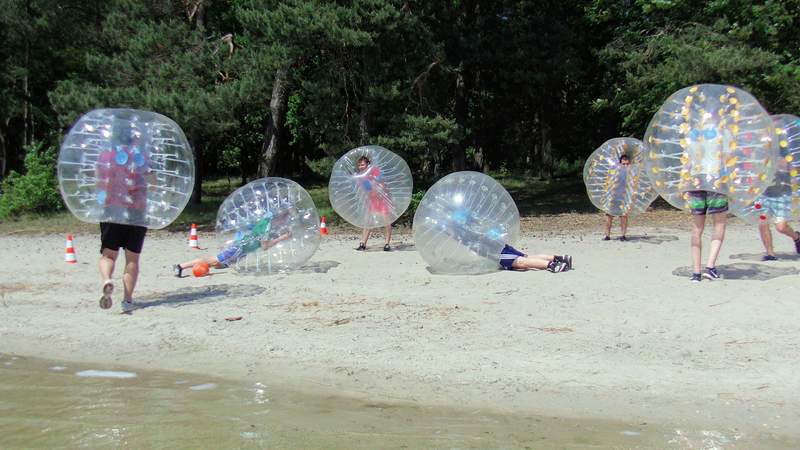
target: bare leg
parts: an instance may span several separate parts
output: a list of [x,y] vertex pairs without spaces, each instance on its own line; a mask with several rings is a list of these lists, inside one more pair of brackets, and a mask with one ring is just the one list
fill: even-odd
[[391,236],[392,230],[391,224],[387,224],[385,228],[385,245],[389,245],[391,240]]
[[367,242],[369,238],[370,233],[370,229],[366,228],[364,228],[362,232],[362,242],[366,247]]
[[114,271],[116,258],[118,257],[118,251],[105,248],[102,250],[98,265],[103,284],[102,289],[102,295],[99,303],[101,308],[106,309],[110,308],[112,305],[112,296],[114,288],[114,284],[111,278]]
[[186,269],[191,268],[200,263],[205,263],[213,267],[219,268],[220,264],[216,257],[201,257],[179,264],[181,269]]
[[125,252],[126,260],[125,269],[123,275],[124,296],[124,300],[132,301],[134,288],[135,288],[139,273],[139,254],[126,250]]
[[709,254],[707,262],[707,267],[715,267],[717,259],[721,249],[725,234],[727,217],[727,213],[725,212],[712,214],[713,226],[713,231]]
[[759,223],[759,232],[761,240],[768,255],[774,256],[774,251],[772,235],[770,230],[769,223],[763,221]]
[[613,216],[606,214],[605,235],[605,237],[610,237],[611,229],[613,222]]
[[102,280],[100,281],[104,282],[111,279],[114,271],[116,258],[118,257],[118,251],[115,251],[105,248],[102,251],[101,256],[98,264],[100,273]]
[[788,222],[783,221],[775,224],[775,227],[777,231],[789,237],[794,241],[800,239],[800,235],[790,226]]
[[628,217],[626,214],[625,216],[621,216],[620,219],[621,234],[624,238],[626,236],[628,225]]
[[548,265],[552,260],[552,257],[549,258],[545,257],[547,255],[534,255],[530,256],[524,257],[519,257],[513,261],[512,268],[519,270],[527,270],[531,269],[542,270],[547,269]]
[[693,226],[691,240],[691,247],[693,266],[693,273],[701,273],[702,240],[702,236],[706,219],[705,215],[693,215]]

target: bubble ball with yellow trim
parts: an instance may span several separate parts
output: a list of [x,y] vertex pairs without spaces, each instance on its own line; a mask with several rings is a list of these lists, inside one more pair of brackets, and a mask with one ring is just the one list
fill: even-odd
[[[641,140],[630,138],[615,138],[605,142],[591,154],[584,165],[583,178],[590,200],[599,209],[612,216],[622,216],[633,215],[644,212],[653,201],[658,197],[658,193],[654,190],[643,164],[645,148]],[[620,158],[624,155],[628,157],[630,164],[626,165],[621,164]]]
[[751,223],[791,221],[800,218],[800,118],[789,114],[771,115],[775,128],[775,134],[778,150],[776,165],[775,180],[772,186],[768,187],[761,196],[750,202],[733,201],[730,206],[731,212],[737,216]]
[[773,183],[776,154],[773,123],[767,112],[752,95],[745,91],[731,86],[711,84],[702,84],[684,88],[672,94],[653,116],[647,129],[644,140],[646,148],[645,166],[656,191],[671,204],[680,209],[689,210],[689,205],[685,193],[689,191],[706,191],[724,194],[731,200],[746,202],[753,201]]

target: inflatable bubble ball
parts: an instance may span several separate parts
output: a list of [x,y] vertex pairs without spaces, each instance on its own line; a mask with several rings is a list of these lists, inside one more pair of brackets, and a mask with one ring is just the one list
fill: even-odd
[[520,231],[520,219],[517,207],[510,195],[497,181],[482,173],[466,171],[450,174],[438,181],[426,192],[415,213],[413,225],[413,233],[418,251],[432,272],[452,274],[476,274],[499,270],[500,252],[506,244],[512,245],[518,239]]
[[269,177],[253,181],[235,191],[225,199],[219,209],[216,224],[217,239],[221,250],[217,257],[222,264],[232,267],[240,273],[267,274],[292,271],[304,265],[315,253],[320,243],[319,216],[314,203],[307,191],[295,181],[276,177]]
[[658,193],[653,189],[644,167],[644,146],[641,141],[631,138],[615,138],[605,142],[590,155],[584,166],[583,177],[587,192],[592,204],[607,214],[614,216],[622,216],[633,215],[644,212],[654,200],[658,197]]
[[58,160],[58,178],[62,196],[69,210],[80,220],[93,223],[108,222],[141,226],[153,229],[165,228],[180,214],[188,202],[194,187],[195,167],[193,152],[181,128],[171,119],[154,112],[125,109],[98,109],[83,115],[70,130],[62,144]]
[[401,157],[383,147],[371,145],[355,148],[344,155],[334,164],[329,184],[329,196],[332,207],[344,220],[360,228],[373,228],[386,226],[392,223],[405,212],[410,202],[413,184],[412,176],[408,165]]
[[679,209],[688,209],[684,193],[688,191],[700,190],[726,194],[730,200],[751,201],[763,193],[772,183],[775,170],[775,153],[772,121],[765,110],[752,95],[736,87],[711,84],[702,84],[681,89],[670,96],[653,117],[647,129],[644,140],[646,148],[645,166],[657,192]]
[[778,150],[774,183],[764,191],[762,195],[751,202],[733,201],[730,206],[731,212],[737,216],[751,223],[790,221],[800,219],[800,118],[787,114],[771,115],[775,128],[775,134]]

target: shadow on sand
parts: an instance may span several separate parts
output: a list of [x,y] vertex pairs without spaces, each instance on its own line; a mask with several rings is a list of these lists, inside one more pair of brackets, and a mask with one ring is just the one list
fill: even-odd
[[340,265],[338,261],[327,260],[325,261],[317,261],[307,264],[292,272],[293,273],[328,273],[328,271]]
[[[724,280],[748,280],[765,281],[784,276],[800,274],[800,270],[793,268],[777,267],[764,264],[742,263],[732,263],[734,264],[718,265],[717,269]],[[672,274],[676,276],[688,278],[692,275],[692,267],[684,266],[673,270]]]
[[[730,255],[729,258],[734,259],[738,259],[748,261],[762,261],[761,257],[762,258],[766,253],[743,253],[739,254]],[[792,253],[776,253],[775,257],[777,257],[779,261],[800,261],[800,254]]]
[[[644,243],[648,244],[659,245],[668,242],[677,241],[679,238],[673,235],[648,235],[644,236],[630,235],[626,235],[627,242]],[[612,241],[619,241],[619,238],[612,238]]]
[[179,307],[188,304],[196,304],[211,303],[223,300],[229,298],[235,298],[250,297],[262,294],[267,289],[259,285],[226,284],[221,285],[217,285],[198,287],[187,287],[171,293],[159,293],[147,295],[136,299],[136,303],[137,309],[142,309],[160,306]]

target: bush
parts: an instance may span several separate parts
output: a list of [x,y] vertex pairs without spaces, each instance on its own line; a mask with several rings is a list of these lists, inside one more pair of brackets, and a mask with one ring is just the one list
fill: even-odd
[[577,159],[571,162],[566,159],[560,159],[555,162],[553,173],[553,176],[557,178],[580,175],[583,171],[584,161]]
[[417,209],[420,203],[426,192],[423,190],[419,190],[411,195],[411,200],[409,206],[405,212],[401,216],[398,220],[399,223],[406,225],[413,225],[413,219]]
[[5,219],[25,213],[40,212],[48,212],[63,209],[56,173],[56,159],[57,151],[55,146],[47,145],[41,142],[37,142],[26,148],[25,171],[25,175],[12,171],[2,183],[2,195],[0,195],[0,219]]

